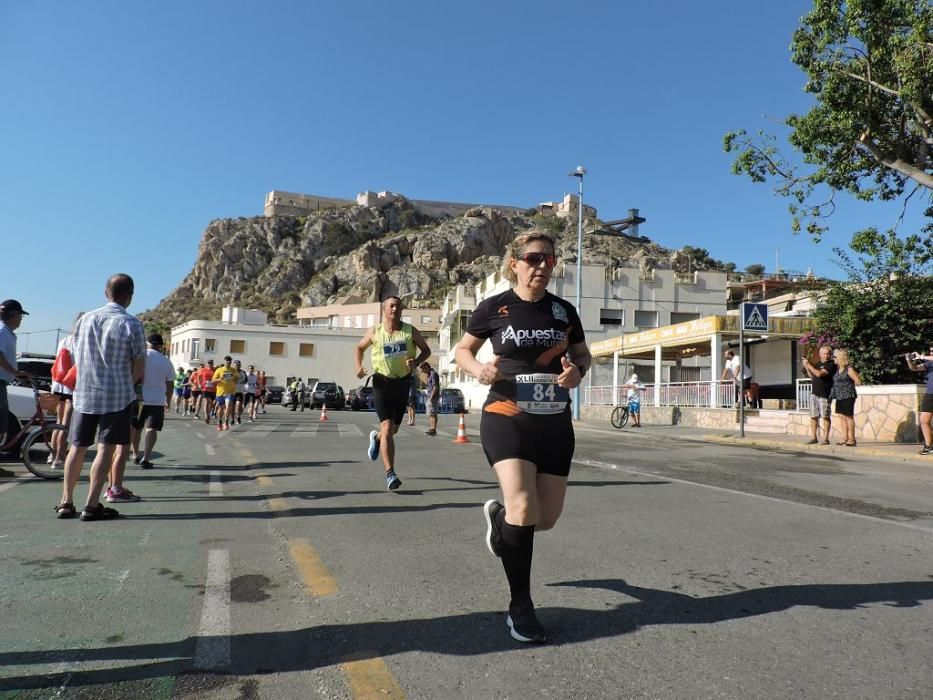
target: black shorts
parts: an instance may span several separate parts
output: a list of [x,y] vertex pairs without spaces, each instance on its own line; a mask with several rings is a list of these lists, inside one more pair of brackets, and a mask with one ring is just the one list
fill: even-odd
[[59,398],[60,403],[63,402],[73,402],[73,394],[69,393],[61,392],[54,392],[54,395]]
[[216,392],[212,391],[210,392],[204,391],[203,390],[202,395],[205,400],[214,401],[216,400]]
[[236,392],[234,396],[234,400],[238,402],[242,403],[244,398],[244,393],[240,392]]
[[191,394],[195,399],[200,398],[200,397],[202,393],[200,390],[193,390],[192,389]]
[[164,424],[164,407],[160,405],[143,405],[141,409],[133,418],[132,424],[134,429],[140,430],[144,427],[153,429],[157,431],[161,431]]
[[242,395],[243,405],[245,406],[251,404],[255,399],[255,395],[248,392]]
[[835,414],[850,417],[854,417],[854,407],[856,399],[855,397],[847,399],[835,399]]
[[933,393],[925,393],[921,399],[920,404],[920,412],[933,413]]
[[400,425],[406,412],[411,383],[411,377],[389,378],[375,373],[372,380],[374,409],[380,422],[391,419],[395,424]]
[[508,416],[482,411],[480,430],[482,446],[490,466],[507,459],[520,459],[528,461],[536,465],[538,473],[549,474],[564,477],[568,476],[575,447],[575,436],[572,424],[570,408],[560,414],[539,415],[522,412],[514,416]]
[[128,445],[130,441],[130,430],[133,408],[136,404],[135,400],[121,411],[104,414],[89,414],[76,412],[72,420],[69,435],[69,440],[73,446],[88,447],[95,445],[95,436],[97,442],[110,445]]

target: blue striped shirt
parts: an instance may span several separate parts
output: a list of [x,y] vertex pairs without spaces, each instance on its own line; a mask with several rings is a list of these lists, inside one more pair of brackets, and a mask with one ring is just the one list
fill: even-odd
[[100,415],[123,410],[135,399],[131,361],[145,358],[146,346],[143,324],[118,304],[112,302],[82,316],[77,325],[74,334],[73,356],[77,371],[77,381],[74,393],[74,410],[81,413]]

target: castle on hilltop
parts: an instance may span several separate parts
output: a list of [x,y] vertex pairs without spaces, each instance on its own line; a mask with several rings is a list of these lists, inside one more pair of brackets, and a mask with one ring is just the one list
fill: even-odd
[[[358,206],[377,207],[388,206],[403,196],[389,191],[374,192],[370,191],[360,192],[354,200],[288,192],[274,189],[265,196],[264,213],[265,217],[280,216],[301,216],[325,208]],[[411,199],[411,203],[420,213],[437,218],[462,216],[466,212],[474,207],[488,206],[507,213],[516,214],[525,213],[530,208],[512,206]],[[565,194],[562,202],[543,202],[533,209],[541,213],[549,213],[562,218],[576,217],[579,198],[573,194]],[[596,218],[596,208],[584,204],[583,209],[584,216],[588,218]]]

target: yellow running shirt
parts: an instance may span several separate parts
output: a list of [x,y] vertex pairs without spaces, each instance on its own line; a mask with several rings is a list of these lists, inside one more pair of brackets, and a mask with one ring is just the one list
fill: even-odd
[[214,372],[213,379],[216,391],[217,397],[232,395],[236,392],[237,369],[223,365]]
[[372,343],[371,358],[374,373],[391,378],[400,378],[409,376],[411,372],[406,363],[407,359],[416,357],[413,336],[413,327],[407,323],[402,323],[400,329],[394,332],[388,332],[382,323],[374,328]]

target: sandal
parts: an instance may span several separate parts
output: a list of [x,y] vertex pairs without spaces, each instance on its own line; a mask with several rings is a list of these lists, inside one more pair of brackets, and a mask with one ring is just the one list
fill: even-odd
[[88,521],[107,520],[115,518],[119,515],[118,511],[112,508],[105,507],[99,502],[96,507],[90,509],[86,508],[84,509],[79,517],[80,521]]
[[76,517],[76,510],[73,503],[62,503],[53,508],[57,514],[57,518],[62,519],[70,519]]
[[848,442],[842,443],[846,446],[854,447],[857,444],[856,441],[851,441],[853,442]]

